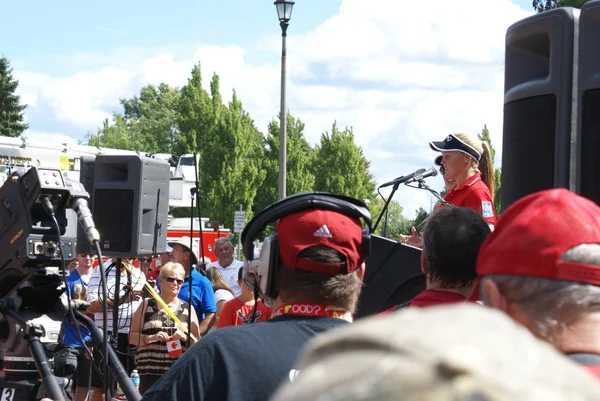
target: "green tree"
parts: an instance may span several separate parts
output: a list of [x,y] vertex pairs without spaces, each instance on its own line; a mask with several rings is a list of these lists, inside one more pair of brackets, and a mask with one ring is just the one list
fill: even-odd
[[108,119],[104,119],[102,127],[98,128],[96,133],[86,133],[87,145],[91,146],[104,147],[145,152],[144,145],[138,132],[136,120],[127,120],[121,113],[114,113],[110,123]]
[[[398,201],[392,200],[389,204],[386,215],[385,212],[374,234],[392,239],[398,239],[401,233],[405,235],[410,234],[412,221],[406,218],[403,214],[404,209]],[[379,197],[376,197],[369,205],[369,209],[371,213],[374,225],[377,220],[383,208],[385,201]]]
[[[301,120],[294,117],[288,111],[287,120],[287,133],[286,194],[289,195],[301,192],[312,191],[315,183],[315,179],[312,169],[314,157],[314,150],[306,140],[304,136],[305,125]],[[277,200],[279,163],[279,143],[280,128],[277,119],[269,122],[264,159],[264,165],[266,173],[266,178],[263,185],[259,189],[254,207],[255,213]]]
[[5,57],[0,57],[0,136],[16,137],[20,136],[29,126],[24,121],[24,111],[27,106],[20,104],[20,97],[15,93],[18,86],[18,80],[15,80],[12,75],[12,70],[8,61]]
[[326,132],[321,135],[320,144],[316,147],[313,168],[315,179],[315,191],[326,191],[341,195],[345,195],[361,199],[372,199],[376,184],[372,175],[369,171],[370,163],[365,157],[361,147],[356,145],[354,141],[354,135],[352,129],[346,128],[340,132],[335,121],[330,132]]
[[[205,203],[212,216],[216,217],[220,221],[233,225],[233,217],[238,205],[242,205],[248,219],[252,217],[252,208],[258,189],[264,182],[266,175],[263,165],[264,137],[256,128],[253,121],[243,107],[234,90],[232,101],[226,109],[223,105],[214,104],[222,109],[221,120],[219,124],[217,134],[212,138],[207,139],[207,151],[202,152],[202,160],[201,165],[203,173],[202,188],[206,190]],[[218,76],[213,78],[218,82]]]
[[[496,212],[497,215],[500,216],[501,206],[501,170],[496,168],[494,172],[495,190],[494,199],[493,199]],[[489,146],[491,151],[492,157],[492,161],[494,164],[495,160],[496,151],[492,143],[491,137],[488,129],[486,124],[478,135],[478,138],[482,141],[486,142]]]
[[533,8],[538,12],[541,12],[556,8],[563,7],[567,7],[582,8],[584,4],[591,0],[533,0],[532,3]]
[[196,151],[201,154],[206,148],[206,138],[214,137],[218,124],[217,111],[214,110],[214,103],[220,103],[223,108],[220,94],[215,94],[217,97],[214,102],[209,93],[202,88],[202,81],[201,66],[199,62],[193,68],[187,83],[181,90],[180,109],[180,121],[179,125],[180,129],[175,141],[175,153],[179,155],[189,153]]
[[218,75],[213,75],[210,85],[210,93],[203,89],[200,65],[196,65],[192,70],[191,77],[181,91],[180,110],[180,132],[177,138],[175,147],[179,153],[198,153],[200,157],[198,171],[202,200],[202,209],[204,214],[229,226],[233,225],[233,214],[241,204],[248,219],[252,216],[252,210],[257,191],[263,183],[266,175],[264,167],[264,137],[256,128],[234,90],[231,102],[227,106],[223,104],[220,92]]
[[152,85],[148,85],[141,89],[139,96],[135,96],[130,99],[121,99],[121,103],[124,109],[124,118],[128,121],[134,120],[137,124],[137,135],[142,136],[139,140],[147,152],[156,153],[166,153],[173,154],[175,141],[179,134],[179,103],[181,96],[179,89],[171,87],[164,83],[162,83],[157,86]]
[[98,129],[96,133],[88,133],[86,137],[88,145],[140,151],[147,153],[174,153],[174,144],[179,132],[179,106],[180,94],[178,89],[170,87],[162,82],[159,86],[149,85],[141,89],[140,95],[129,99],[119,99],[125,113],[114,113],[110,122],[105,120],[102,127]]
[[416,216],[413,222],[412,221],[412,226],[414,226],[419,233],[423,231],[426,222],[429,216],[429,214],[426,210],[421,207],[416,211]]

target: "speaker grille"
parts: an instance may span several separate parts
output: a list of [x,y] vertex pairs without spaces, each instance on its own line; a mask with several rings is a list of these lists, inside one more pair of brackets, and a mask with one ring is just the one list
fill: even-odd
[[101,237],[101,247],[103,251],[118,252],[131,252],[132,246],[132,238],[133,228],[131,223],[133,214],[134,191],[123,189],[95,189],[94,194],[94,219]]
[[503,210],[522,197],[541,190],[554,188],[555,154],[556,111],[556,97],[552,95],[542,95],[518,100],[505,105],[504,113],[502,172],[502,186],[501,201]]
[[582,116],[580,164],[580,195],[588,198],[600,205],[600,175],[597,174],[600,172],[600,89],[592,89],[584,92],[582,100]]

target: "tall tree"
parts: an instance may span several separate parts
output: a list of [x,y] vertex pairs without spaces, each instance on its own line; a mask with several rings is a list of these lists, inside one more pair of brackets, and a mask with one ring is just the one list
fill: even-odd
[[[178,154],[193,153],[195,151],[201,154],[206,148],[206,138],[214,137],[218,123],[214,109],[214,103],[209,93],[202,88],[202,81],[201,66],[199,62],[193,68],[187,83],[181,90],[180,109],[180,131],[175,142],[175,152]],[[217,94],[219,101],[221,94]]]
[[[494,199],[493,199],[496,212],[498,216],[500,216],[501,206],[501,170],[496,168],[494,172],[495,190]],[[486,142],[489,146],[491,151],[492,157],[492,161],[494,164],[495,160],[496,151],[492,143],[491,137],[488,129],[486,124],[478,135],[478,138],[482,141]]]
[[[240,204],[246,213],[246,217],[251,218],[253,204],[258,189],[265,180],[266,172],[263,167],[264,137],[256,128],[252,120],[234,91],[232,100],[226,108],[221,104],[215,103],[215,108],[222,109],[214,114],[220,117],[215,136],[206,139],[206,150],[202,152],[200,165],[202,169],[202,187],[206,209],[210,214],[227,225],[233,225],[233,217]],[[214,76],[212,81],[217,83],[214,90],[218,92],[218,77]],[[214,92],[211,99],[215,99]]]
[[16,92],[18,85],[18,81],[13,78],[9,62],[5,57],[0,57],[0,136],[16,137],[20,136],[29,126],[24,121],[24,112],[26,105],[20,104],[20,99]]
[[556,8],[563,7],[567,7],[582,8],[584,4],[591,0],[533,0],[532,3],[533,8],[538,12],[541,12]]
[[[288,112],[287,117],[287,133],[286,194],[290,195],[313,190],[315,179],[312,169],[312,165],[314,158],[314,150],[306,140],[304,136],[305,124]],[[266,141],[266,146],[264,160],[264,165],[266,172],[266,178],[263,185],[259,189],[254,207],[255,213],[277,200],[279,161],[279,142],[280,129],[278,120],[273,120],[269,123]]]
[[350,196],[360,199],[372,199],[376,184],[372,175],[369,171],[370,163],[363,154],[362,148],[354,143],[354,135],[351,127],[340,131],[334,121],[331,132],[326,132],[321,135],[320,144],[316,147],[313,168],[315,179],[315,190],[331,192],[337,194]]
[[263,184],[266,174],[263,164],[264,156],[264,138],[257,128],[234,91],[231,101],[226,107],[223,103],[220,91],[218,75],[214,74],[210,83],[210,93],[202,88],[202,77],[199,63],[192,70],[191,77],[181,91],[180,112],[180,132],[176,142],[176,149],[181,153],[197,152],[200,157],[198,172],[202,199],[203,213],[227,226],[233,225],[233,216],[240,204],[249,219],[252,215],[252,209],[258,188]]

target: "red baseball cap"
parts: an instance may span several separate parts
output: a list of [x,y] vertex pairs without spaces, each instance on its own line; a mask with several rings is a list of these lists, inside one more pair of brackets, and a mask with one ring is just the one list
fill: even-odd
[[564,189],[551,189],[529,195],[517,201],[503,213],[494,230],[488,237],[481,247],[477,261],[477,272],[479,277],[470,296],[471,301],[479,299],[479,282],[482,276],[496,274],[536,277],[578,282],[600,286],[600,266],[583,264],[561,260],[565,252],[574,247],[584,244],[600,244],[600,207],[591,201]]
[[[316,209],[311,209],[286,216],[280,219],[276,226],[279,242],[279,247],[281,260],[286,267],[292,269],[296,268],[318,273],[331,274],[351,273],[357,270],[365,260],[365,256],[362,246],[363,230],[359,219],[351,218],[342,214],[332,211]],[[333,264],[297,258],[300,252],[315,245],[324,245],[334,249],[344,255],[346,260],[345,264]]]

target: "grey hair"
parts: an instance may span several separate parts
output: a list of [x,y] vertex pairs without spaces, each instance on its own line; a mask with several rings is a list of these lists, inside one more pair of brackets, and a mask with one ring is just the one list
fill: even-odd
[[[600,311],[600,287],[593,285],[569,281],[544,278],[506,275],[490,275],[483,278],[480,293],[481,298],[486,305],[490,304],[489,296],[485,290],[483,283],[489,280],[495,283],[501,293],[508,301],[519,305],[520,309],[528,315],[535,326],[531,328],[540,336],[552,343],[553,336],[566,330],[572,321],[579,313]],[[570,249],[563,256],[560,260],[578,263],[600,266],[600,244],[583,244]]]
[[227,243],[229,243],[230,246],[233,246],[229,238],[227,237],[220,237],[215,240],[215,246],[220,245]]

